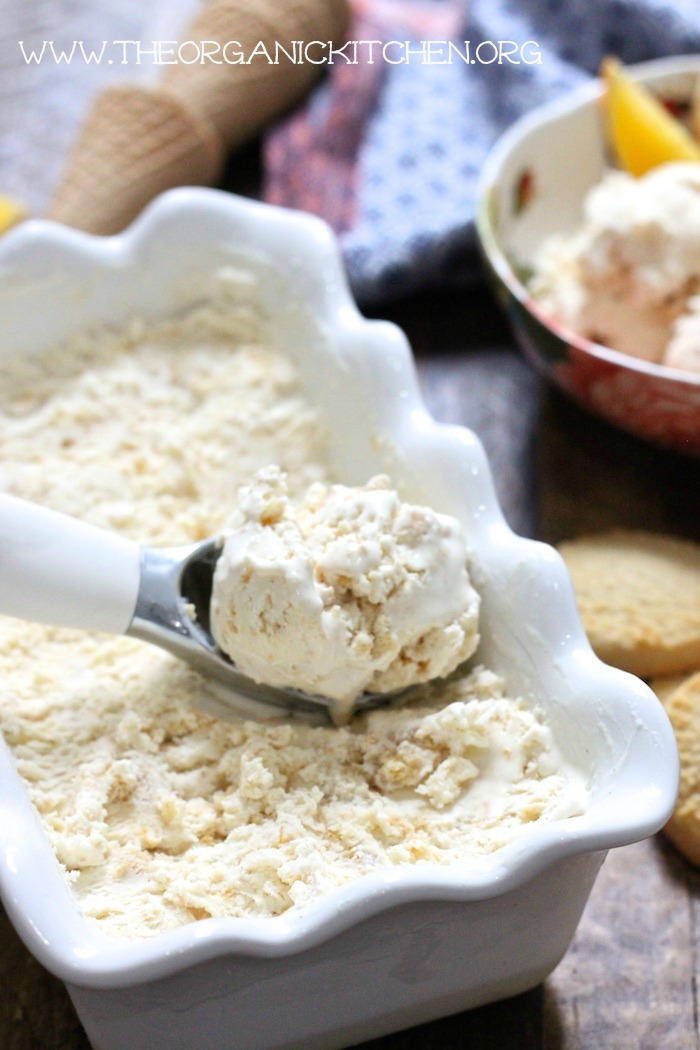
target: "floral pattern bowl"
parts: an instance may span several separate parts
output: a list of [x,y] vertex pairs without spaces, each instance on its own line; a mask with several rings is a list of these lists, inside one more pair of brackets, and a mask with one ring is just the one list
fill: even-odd
[[[535,367],[586,408],[639,437],[690,454],[700,455],[700,375],[640,360],[577,336],[549,317],[528,291],[527,283],[534,254],[545,237],[574,229],[580,221],[583,197],[610,165],[600,113],[602,83],[597,80],[521,118],[497,141],[484,167],[480,182],[477,229],[490,278],[526,355]],[[700,56],[683,56],[641,64],[628,70],[662,98],[676,105],[687,101],[700,72]]]

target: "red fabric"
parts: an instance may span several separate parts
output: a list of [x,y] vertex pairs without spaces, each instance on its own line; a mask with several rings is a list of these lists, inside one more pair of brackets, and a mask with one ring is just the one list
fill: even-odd
[[[264,150],[264,173],[263,196],[270,203],[301,209],[323,217],[339,234],[353,225],[357,195],[357,160],[368,116],[377,102],[386,66],[381,60],[372,64],[364,61],[352,65],[341,57],[329,65],[327,90],[315,94],[310,102],[296,111],[267,135]],[[357,14],[352,22],[348,36],[349,41],[383,39],[381,27]]]
[[[339,235],[353,226],[359,192],[358,159],[369,118],[381,99],[381,92],[386,75],[393,67],[381,58],[381,45],[375,45],[374,61],[368,61],[370,52],[368,46],[357,46],[357,62],[348,62],[338,55],[328,69],[326,82],[306,103],[267,134],[263,150],[263,197],[270,203],[300,209],[323,217]],[[348,33],[349,42],[415,39],[443,39],[453,35],[459,23],[459,10],[456,6],[425,3],[406,3],[399,0],[353,0],[353,15]],[[352,47],[345,54],[354,58]]]

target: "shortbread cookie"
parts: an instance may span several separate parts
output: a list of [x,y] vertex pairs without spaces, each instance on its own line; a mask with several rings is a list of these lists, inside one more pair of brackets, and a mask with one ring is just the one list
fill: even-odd
[[593,648],[604,661],[643,677],[680,674],[700,669],[700,546],[689,541],[643,531],[615,530],[562,543],[559,548],[571,574],[584,627]]
[[676,690],[688,680],[688,673],[677,675],[667,675],[653,678],[650,682],[651,688],[661,702],[665,705],[667,701]]
[[683,679],[675,689],[668,690],[669,680],[653,681],[652,685],[662,700],[674,730],[680,754],[680,791],[674,812],[664,829],[666,835],[686,858],[696,865],[700,865],[700,671]]

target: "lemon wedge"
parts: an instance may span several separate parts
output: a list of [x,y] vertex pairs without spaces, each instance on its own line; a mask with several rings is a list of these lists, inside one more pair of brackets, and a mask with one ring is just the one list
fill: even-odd
[[13,198],[0,194],[0,234],[27,217],[27,209],[19,202]]
[[606,84],[605,109],[609,139],[621,166],[632,175],[640,176],[660,164],[676,161],[700,161],[700,144],[645,86],[629,77],[616,59],[608,58],[601,65],[601,75]]

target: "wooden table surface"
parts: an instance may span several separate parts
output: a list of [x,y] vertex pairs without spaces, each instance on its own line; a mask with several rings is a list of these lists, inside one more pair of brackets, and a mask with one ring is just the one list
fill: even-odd
[[[517,531],[553,542],[590,530],[615,525],[660,529],[700,540],[700,463],[647,446],[597,421],[541,383],[518,354],[502,318],[483,290],[426,292],[376,312],[400,322],[412,340],[428,405],[438,419],[470,425],[483,437],[507,519]],[[700,928],[698,898],[699,875],[660,837],[611,852],[602,868],[574,940],[562,962],[544,984],[520,996],[364,1044],[365,1050],[678,1050],[698,1048],[697,943]],[[87,1050],[89,1045],[62,985],[30,957],[0,910],[0,1050]]]

